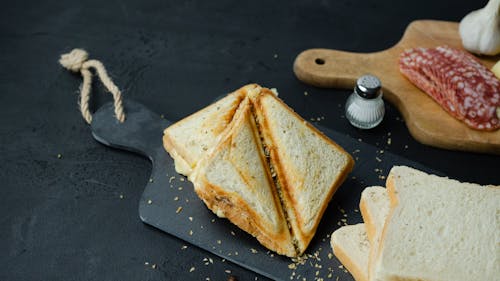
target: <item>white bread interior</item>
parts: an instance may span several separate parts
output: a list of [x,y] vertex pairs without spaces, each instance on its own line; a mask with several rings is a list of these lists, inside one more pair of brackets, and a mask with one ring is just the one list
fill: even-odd
[[364,223],[359,223],[360,224],[342,226],[332,233],[330,242],[333,252],[338,259],[351,274],[356,281],[368,281],[367,266],[368,268],[368,257],[370,249],[370,245],[367,236],[365,225]]
[[385,188],[378,186],[366,187],[361,195],[360,206],[365,223],[353,225],[344,226],[333,232],[331,239],[331,244],[334,254],[345,267],[353,276],[356,281],[368,281],[368,270],[369,258],[374,238],[370,239],[368,233],[369,223],[374,236],[381,232],[387,215],[389,211],[389,198]]
[[375,258],[372,262],[373,273],[369,280],[418,280],[427,281],[436,280],[449,281],[472,280],[499,280],[500,272],[500,187],[489,185],[485,186],[469,183],[464,183],[451,179],[428,174],[406,166],[396,166],[391,169],[386,184],[391,206],[390,213],[385,224]]

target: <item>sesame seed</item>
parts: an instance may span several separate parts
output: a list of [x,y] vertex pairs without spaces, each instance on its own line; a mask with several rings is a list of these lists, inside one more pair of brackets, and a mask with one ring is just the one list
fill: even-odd
[[58,153],[60,154],[57,154],[57,158],[60,159],[62,159],[62,154]]
[[195,267],[191,267],[189,271],[190,272],[191,272],[195,271]]
[[179,199],[179,197],[177,195],[174,199],[174,201],[178,201]]
[[182,208],[183,207],[179,206],[176,211],[177,214],[181,212],[182,210]]
[[148,205],[152,204],[152,200],[150,198],[147,202],[147,204],[150,204]]

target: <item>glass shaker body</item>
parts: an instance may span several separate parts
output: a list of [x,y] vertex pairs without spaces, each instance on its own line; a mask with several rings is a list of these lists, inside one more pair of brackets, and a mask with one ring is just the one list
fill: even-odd
[[346,102],[345,109],[346,117],[353,126],[362,129],[370,129],[375,127],[381,123],[385,114],[385,109],[384,102],[382,98],[381,85],[380,81],[375,76],[369,75],[364,75],[357,80],[356,86],[354,92],[349,97]]

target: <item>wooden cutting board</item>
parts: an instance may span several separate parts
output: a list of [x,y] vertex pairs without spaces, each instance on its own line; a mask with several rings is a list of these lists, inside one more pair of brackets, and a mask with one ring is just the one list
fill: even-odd
[[[383,51],[371,53],[356,53],[325,49],[313,49],[307,50],[298,55],[294,64],[294,71],[298,79],[308,84],[321,87],[353,89],[357,78],[365,74],[369,73],[379,77],[383,85],[384,99],[390,102],[400,110],[413,137],[422,143],[440,148],[498,154],[500,154],[500,130],[492,132],[486,132],[474,130],[449,115],[434,101],[410,82],[399,72],[398,63],[399,56],[405,49],[417,47],[435,47],[441,45],[446,45],[463,49],[458,31],[458,23],[432,20],[419,20],[411,23],[407,28],[402,38],[395,46]],[[490,69],[500,57],[480,57],[481,62]]]

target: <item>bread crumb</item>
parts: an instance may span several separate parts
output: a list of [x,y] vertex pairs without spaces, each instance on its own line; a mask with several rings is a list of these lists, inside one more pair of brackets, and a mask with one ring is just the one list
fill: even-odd
[[187,245],[183,245],[181,248],[181,250],[184,250],[188,248],[188,246]]
[[387,140],[387,144],[390,145],[391,145],[392,141],[391,138],[388,138]]
[[152,264],[151,268],[154,269],[158,268],[157,267],[157,265],[156,264]]
[[175,176],[171,176],[169,179],[169,183],[173,182],[171,181],[175,179]]
[[408,145],[406,145],[405,144],[404,149],[407,149],[408,147]]
[[278,54],[274,54],[273,57],[275,59],[279,58],[278,57]]
[[231,270],[227,270],[226,268],[225,273],[230,274],[231,274]]
[[217,244],[221,245],[219,244],[221,244],[221,240],[217,240]]
[[308,92],[306,91],[304,91],[304,96],[308,96]]
[[175,198],[174,196],[174,201],[178,201],[179,199],[179,197],[177,195]]
[[332,259],[333,258],[333,254],[332,253],[328,253],[328,259]]
[[296,268],[296,264],[292,263],[288,265],[288,268],[291,269],[295,269]]
[[62,159],[62,154],[58,153],[60,154],[57,154],[57,158],[60,159]]
[[152,200],[150,198],[147,202],[147,204],[150,204],[148,205],[152,204]]
[[182,208],[183,207],[179,206],[176,211],[177,214],[181,212],[182,210]]
[[123,199],[124,197],[123,193],[122,195],[121,193],[119,196],[120,199]]
[[186,181],[185,180],[184,177],[181,177],[180,180],[182,182]]
[[195,271],[195,267],[194,266],[190,268],[189,272],[191,272]]
[[332,273],[329,273],[327,276],[327,278],[332,278]]
[[178,189],[179,191],[184,189],[183,188],[181,185],[179,188],[178,186]]
[[258,253],[258,251],[256,249],[252,248],[249,250],[254,254]]
[[150,178],[149,181],[151,184],[153,182],[153,178]]
[[192,222],[193,221],[193,217],[188,217],[188,219]]
[[193,235],[193,231],[191,229],[189,232],[190,237],[191,236]]
[[211,222],[214,223],[215,221],[215,219],[212,219]]

